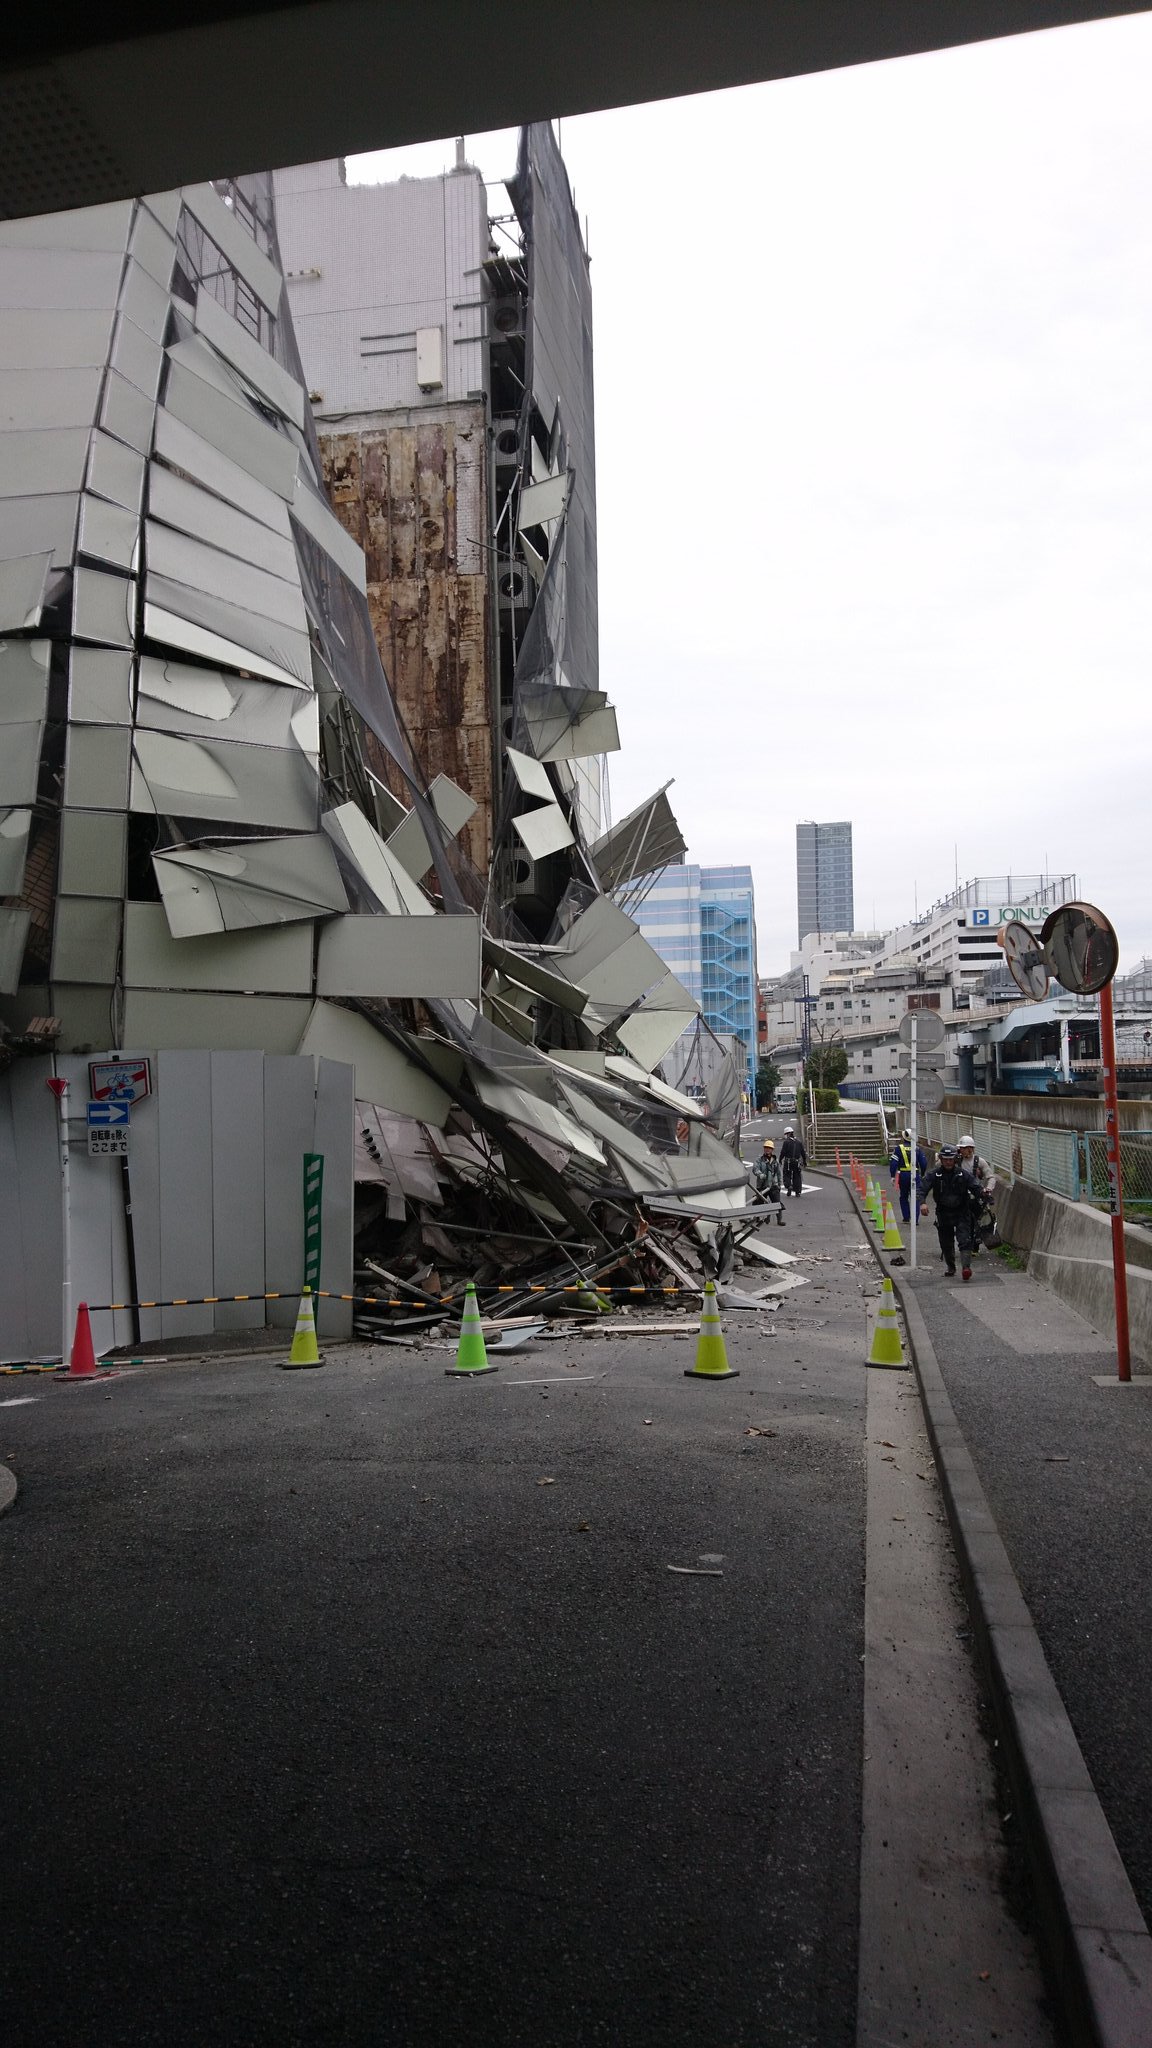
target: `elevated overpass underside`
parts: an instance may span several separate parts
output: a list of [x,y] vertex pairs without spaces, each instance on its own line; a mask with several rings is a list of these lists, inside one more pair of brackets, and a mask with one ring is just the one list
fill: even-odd
[[318,0],[306,5],[270,7],[261,0],[169,0],[161,29],[151,0],[109,0],[108,6],[64,21],[24,4],[6,24],[0,71],[0,218],[86,205],[226,175],[834,68],[1143,10],[1138,4],[1093,4],[1093,0],[806,0],[584,0],[527,6],[506,0]]

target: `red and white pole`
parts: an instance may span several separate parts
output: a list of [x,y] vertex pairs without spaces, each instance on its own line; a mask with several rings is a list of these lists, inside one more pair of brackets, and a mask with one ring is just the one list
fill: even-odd
[[1114,1019],[1111,982],[1101,989],[1099,996],[1100,1028],[1100,1050],[1105,1106],[1106,1151],[1112,1245],[1118,1373],[1120,1382],[1131,1382],[1128,1300],[1118,1113]]

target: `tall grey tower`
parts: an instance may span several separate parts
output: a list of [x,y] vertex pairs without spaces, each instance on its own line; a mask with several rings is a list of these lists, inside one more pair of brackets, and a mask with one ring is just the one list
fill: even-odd
[[852,843],[852,824],[846,821],[819,823],[804,821],[796,826],[797,868],[798,942],[813,932],[851,931],[854,926]]

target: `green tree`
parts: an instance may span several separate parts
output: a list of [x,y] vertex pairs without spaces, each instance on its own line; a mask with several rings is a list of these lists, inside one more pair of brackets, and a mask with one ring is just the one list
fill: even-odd
[[755,1079],[755,1092],[756,1106],[758,1110],[771,1108],[773,1095],[781,1082],[780,1070],[772,1060],[761,1061],[757,1069]]
[[813,1045],[805,1065],[804,1074],[805,1082],[817,1088],[836,1088],[847,1074],[849,1062],[844,1045],[833,1041],[825,1044]]

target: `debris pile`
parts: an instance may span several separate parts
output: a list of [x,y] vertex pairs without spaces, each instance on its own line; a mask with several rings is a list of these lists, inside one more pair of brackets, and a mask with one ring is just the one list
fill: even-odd
[[[363,1101],[357,1105],[355,1277],[358,1334],[373,1337],[427,1331],[460,1319],[466,1282],[474,1281],[485,1314],[509,1323],[529,1313],[618,1327],[640,1309],[669,1317],[697,1313],[705,1281],[716,1281],[724,1307],[774,1306],[781,1293],[801,1283],[793,1257],[761,1233],[775,1212],[757,1201],[738,1151],[740,1086],[735,1056],[697,1020],[677,1051],[676,1086],[619,1053],[510,1047],[479,1010],[465,1020],[455,1003],[453,1023],[473,1026],[467,1052],[460,1032],[432,1030],[406,1038],[392,1025],[416,1071],[438,1072],[442,1102],[433,1121]],[[725,1136],[718,1131],[714,1100],[728,1116]]]

